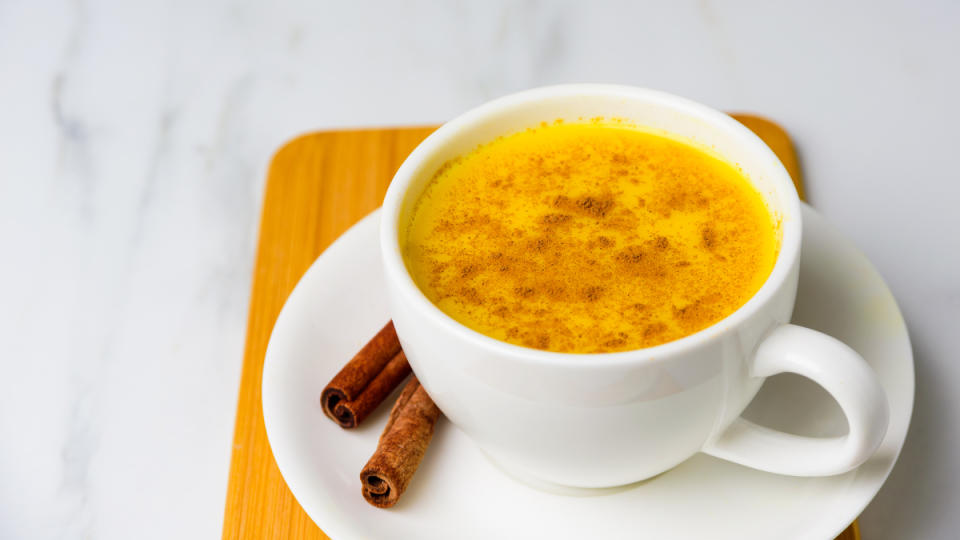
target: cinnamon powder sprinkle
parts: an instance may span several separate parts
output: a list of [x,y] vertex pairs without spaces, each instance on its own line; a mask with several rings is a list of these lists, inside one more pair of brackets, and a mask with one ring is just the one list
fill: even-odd
[[424,294],[449,316],[484,334],[516,345],[561,352],[585,353],[630,350],[669,342],[712,325],[741,306],[759,289],[773,268],[779,242],[779,227],[759,193],[737,168],[690,144],[616,123],[591,122],[587,123],[553,123],[500,138],[445,164],[433,177],[418,200],[400,239],[407,268]]

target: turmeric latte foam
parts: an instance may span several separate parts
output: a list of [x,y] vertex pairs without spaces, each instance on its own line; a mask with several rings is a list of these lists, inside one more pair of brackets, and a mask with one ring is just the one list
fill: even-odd
[[423,293],[447,315],[482,334],[517,345],[558,352],[585,353],[622,351],[653,346],[675,340],[710,326],[736,310],[758,291],[774,267],[779,241],[779,228],[760,195],[737,168],[687,143],[615,123],[556,123],[499,138],[449,162],[436,172],[415,205],[410,222],[401,228],[400,243],[408,270]]

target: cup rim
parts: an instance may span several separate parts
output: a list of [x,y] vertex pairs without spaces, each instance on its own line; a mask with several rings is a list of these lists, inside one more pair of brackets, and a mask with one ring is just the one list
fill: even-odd
[[[401,301],[408,303],[440,328],[493,354],[536,364],[563,365],[573,367],[613,365],[666,360],[684,351],[695,349],[735,329],[765,306],[785,282],[799,257],[802,229],[800,200],[789,174],[772,150],[755,134],[731,116],[691,100],[660,91],[638,87],[603,84],[565,84],[536,88],[507,95],[480,105],[447,122],[422,141],[406,159],[395,174],[387,190],[381,210],[380,239],[381,255],[388,284],[399,288]],[[399,244],[399,215],[404,199],[421,163],[440,150],[463,130],[468,130],[484,119],[504,110],[550,97],[613,97],[641,99],[672,108],[719,126],[738,138],[749,152],[772,158],[776,171],[770,180],[776,185],[776,193],[783,195],[780,248],[772,271],[758,291],[737,309],[712,325],[678,339],[650,347],[617,352],[577,353],[549,351],[525,347],[496,339],[472,329],[448,315],[428,299],[410,275],[403,260]]]

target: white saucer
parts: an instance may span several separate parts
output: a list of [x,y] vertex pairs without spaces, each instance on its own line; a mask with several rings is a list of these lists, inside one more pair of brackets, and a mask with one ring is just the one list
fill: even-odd
[[[374,449],[390,407],[383,406],[356,431],[344,431],[325,418],[318,401],[321,390],[339,368],[388,320],[378,246],[378,212],[366,217],[328,248],[301,279],[277,320],[265,358],[262,393],[266,429],[277,464],[293,494],[312,519],[334,540],[397,538],[425,540],[434,539],[548,538],[553,540],[589,538],[714,539],[833,539],[858,516],[886,479],[903,445],[912,411],[914,388],[912,353],[906,328],[894,298],[872,265],[816,213],[805,206],[803,250],[799,294],[793,321],[834,335],[861,353],[877,372],[888,395],[891,410],[889,430],[877,454],[857,470],[830,478],[796,478],[759,472],[700,454],[656,478],[623,488],[550,493],[527,486],[501,472],[453,425],[442,419],[422,465],[399,503],[390,510],[376,509],[363,501],[358,474]],[[846,430],[845,421],[827,393],[798,376],[782,375],[769,379],[745,415],[763,424],[805,435],[839,434]]]

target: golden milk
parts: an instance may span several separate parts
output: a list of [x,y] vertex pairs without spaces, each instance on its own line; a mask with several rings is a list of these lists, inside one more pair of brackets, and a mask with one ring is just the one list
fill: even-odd
[[445,164],[433,177],[415,204],[410,221],[402,227],[400,241],[407,268],[424,294],[447,315],[478,332],[509,343],[550,351],[582,353],[623,351],[653,346],[681,338],[716,323],[744,304],[760,288],[774,267],[779,241],[778,226],[762,198],[738,168],[691,144],[617,123],[557,123],[499,138]]

